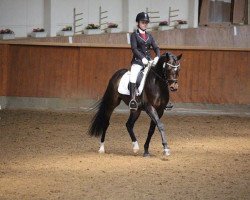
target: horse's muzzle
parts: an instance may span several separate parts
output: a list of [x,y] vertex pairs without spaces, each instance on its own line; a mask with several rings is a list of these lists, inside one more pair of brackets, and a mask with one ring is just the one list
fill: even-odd
[[172,82],[174,83],[171,83],[169,87],[172,92],[179,90],[178,89],[178,83],[176,82]]

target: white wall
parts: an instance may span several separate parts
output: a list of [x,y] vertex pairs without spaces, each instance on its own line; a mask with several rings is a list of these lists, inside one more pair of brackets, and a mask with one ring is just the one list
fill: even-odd
[[33,28],[39,27],[43,27],[44,21],[43,22],[44,10],[44,4],[43,0],[0,0],[0,29],[2,29],[9,28],[15,32],[16,36],[21,37],[26,37],[28,32],[31,32]]
[[[72,25],[73,21],[73,9],[76,8],[76,12],[79,13],[83,13],[82,18],[83,16],[83,20],[80,22],[84,24],[81,28],[85,27],[90,23],[98,24],[99,22],[99,7],[101,6],[103,11],[107,11],[109,12],[102,15],[104,16],[108,15],[108,18],[103,20],[105,22],[110,22],[117,23],[121,28],[122,24],[122,0],[81,0],[83,1],[75,0],[56,0],[57,2],[57,6],[55,18],[56,22],[57,30],[61,29],[67,25]],[[79,28],[76,30],[80,30]],[[103,28],[105,27],[104,25]]]
[[[132,31],[136,28],[135,18],[138,12],[146,11],[146,7],[147,9],[148,7],[149,11],[159,11],[159,14],[150,14],[150,16],[159,17],[161,18],[155,18],[150,21],[154,21],[153,22],[169,20],[169,10],[170,6],[172,11],[173,10],[179,9],[179,11],[172,14],[178,14],[178,17],[172,18],[173,20],[177,20],[179,19],[188,21],[188,23],[191,27],[195,27],[194,16],[196,17],[197,15],[197,22],[198,20],[198,0],[135,0],[126,0],[128,1],[129,13],[129,20],[128,18],[129,23],[128,28],[127,30]],[[152,28],[157,27],[159,23],[151,23],[150,26]]]
[[[76,12],[83,12],[83,27],[76,29],[80,30],[85,27],[89,23],[93,23],[98,24],[99,20],[99,6],[102,6],[102,9],[108,11],[108,18],[104,21],[117,23],[122,30],[132,32],[136,26],[135,19],[137,12],[146,11],[147,6],[150,11],[159,11],[160,19],[154,19],[151,21],[159,21],[168,20],[168,14],[170,5],[174,9],[179,9],[178,15],[177,19],[187,20],[192,27],[195,27],[198,15],[198,0],[0,0],[0,29],[5,28],[9,28],[13,30],[17,37],[24,37],[31,32],[33,28],[44,28],[53,36],[65,26],[73,24],[73,8],[76,8]],[[152,28],[158,24],[151,24]]]
[[248,2],[248,24],[250,24],[250,0]]
[[187,15],[188,15],[188,22],[190,27],[192,27],[197,28],[198,26],[198,13],[199,1],[197,0],[189,0],[189,7]]

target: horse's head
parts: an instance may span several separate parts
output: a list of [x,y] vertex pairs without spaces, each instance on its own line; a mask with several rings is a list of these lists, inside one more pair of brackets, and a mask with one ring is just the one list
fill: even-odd
[[162,56],[163,58],[164,59],[162,64],[163,70],[164,75],[167,82],[171,91],[177,91],[178,87],[178,79],[180,68],[180,62],[179,62],[182,56],[182,54],[176,56],[172,54],[167,52],[168,53],[164,53],[166,54]]

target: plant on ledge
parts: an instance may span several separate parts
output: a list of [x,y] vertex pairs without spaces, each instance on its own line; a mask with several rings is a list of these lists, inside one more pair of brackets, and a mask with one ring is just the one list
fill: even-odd
[[72,31],[72,26],[66,26],[66,27],[61,30],[63,31]]
[[161,21],[159,24],[159,26],[168,26],[168,24],[169,26],[168,21]]
[[87,24],[89,25],[85,28],[88,29],[100,29],[100,26],[99,25],[91,24]]
[[183,20],[177,20],[175,21],[179,24],[187,24],[187,21]]
[[46,31],[42,28],[36,28],[35,30],[34,28],[32,32],[44,32]]
[[114,23],[108,23],[107,26],[107,28],[118,28],[118,24]]
[[1,31],[0,29],[0,34],[14,34],[14,32],[10,29],[2,29]]

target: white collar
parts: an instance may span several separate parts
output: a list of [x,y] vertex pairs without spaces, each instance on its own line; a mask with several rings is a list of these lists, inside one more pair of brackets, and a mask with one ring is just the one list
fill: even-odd
[[139,28],[138,27],[139,33],[144,34],[147,32],[145,31],[144,31]]

